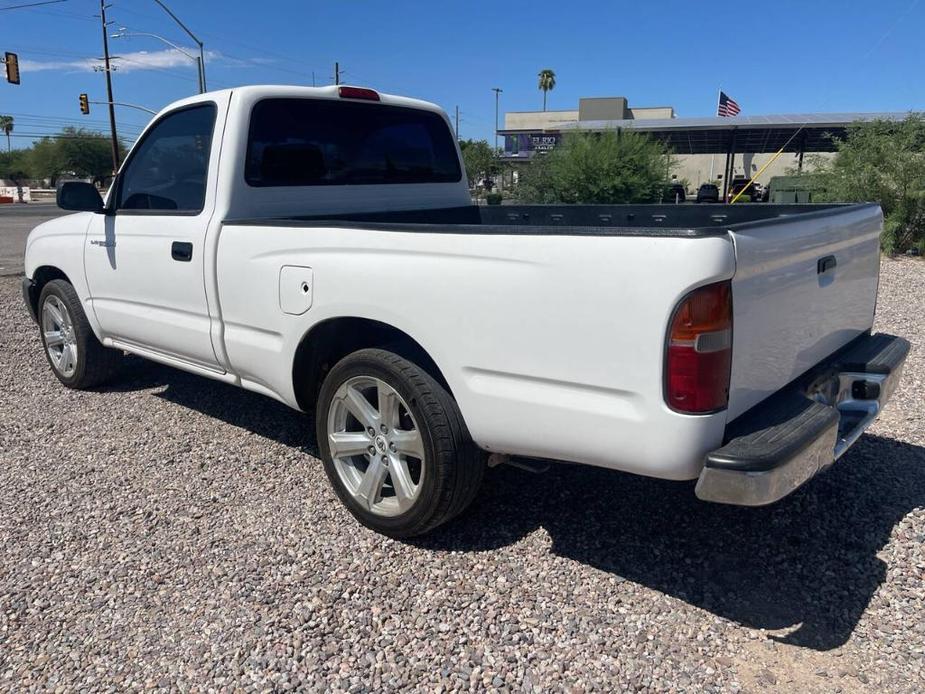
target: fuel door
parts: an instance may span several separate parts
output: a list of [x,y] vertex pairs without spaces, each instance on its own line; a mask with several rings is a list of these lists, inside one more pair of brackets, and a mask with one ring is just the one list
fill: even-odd
[[297,315],[305,313],[312,306],[313,286],[313,275],[311,267],[293,266],[281,266],[279,278],[279,302],[281,310],[286,314]]

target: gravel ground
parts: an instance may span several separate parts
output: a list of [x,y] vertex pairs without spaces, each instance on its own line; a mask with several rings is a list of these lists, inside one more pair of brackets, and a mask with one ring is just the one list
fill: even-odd
[[53,379],[21,303],[18,279],[0,278],[0,686],[5,689],[316,689],[349,690],[418,689],[736,691],[922,691],[925,687],[925,404],[923,398],[925,262],[884,260],[877,328],[907,336],[916,345],[890,409],[833,470],[772,508],[745,510],[698,503],[691,484],[645,479],[584,467],[558,466],[543,476],[506,468],[492,470],[474,507],[454,524],[415,544],[390,541],[359,527],[335,500],[316,458],[308,420],[270,400],[138,360],[119,383],[103,392],[68,392]]

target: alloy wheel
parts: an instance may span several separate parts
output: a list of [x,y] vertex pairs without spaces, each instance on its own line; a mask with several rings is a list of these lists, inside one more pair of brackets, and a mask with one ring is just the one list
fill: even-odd
[[56,371],[65,378],[70,378],[76,372],[78,361],[78,349],[76,333],[71,316],[64,302],[57,295],[51,294],[46,299],[42,308],[42,328],[45,347],[51,362]]
[[420,495],[426,469],[423,438],[408,405],[397,391],[383,380],[369,376],[355,376],[344,382],[337,391],[329,408],[327,420],[327,435],[331,458],[340,479],[350,495],[373,514],[389,517],[399,516],[409,510]]

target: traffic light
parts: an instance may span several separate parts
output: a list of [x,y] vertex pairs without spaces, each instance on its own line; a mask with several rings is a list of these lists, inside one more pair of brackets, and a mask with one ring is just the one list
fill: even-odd
[[6,68],[6,78],[9,83],[20,85],[20,73],[17,54],[9,52],[5,52],[4,61]]
[[87,93],[83,93],[79,95],[80,110],[82,114],[87,115],[90,113],[88,97]]

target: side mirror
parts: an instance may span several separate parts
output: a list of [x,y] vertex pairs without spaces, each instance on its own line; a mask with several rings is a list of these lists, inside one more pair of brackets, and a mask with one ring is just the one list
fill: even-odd
[[77,211],[103,212],[103,200],[100,194],[92,184],[80,181],[70,181],[64,183],[57,189],[56,198],[57,206],[64,210]]

